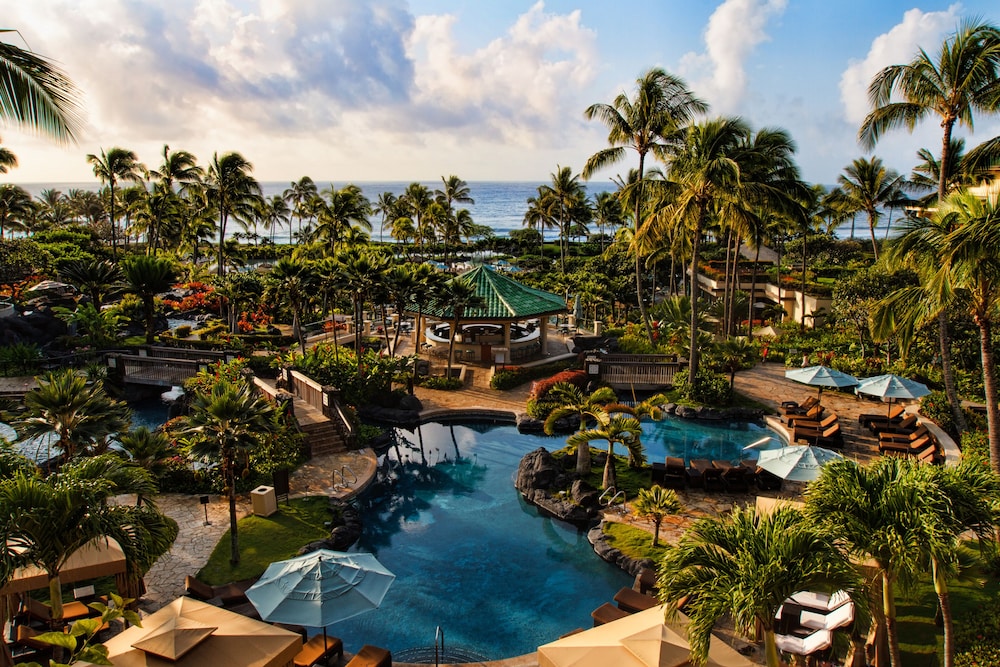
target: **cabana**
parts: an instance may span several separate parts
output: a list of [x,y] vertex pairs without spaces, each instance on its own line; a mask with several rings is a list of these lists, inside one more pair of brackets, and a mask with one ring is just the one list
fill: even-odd
[[412,316],[422,316],[430,322],[426,327],[417,322],[417,346],[425,340],[435,351],[443,351],[445,355],[454,335],[454,362],[506,363],[518,362],[543,353],[546,348],[547,334],[544,317],[568,312],[564,298],[559,295],[526,286],[484,265],[460,275],[455,279],[463,279],[475,286],[475,294],[483,300],[483,307],[468,308],[462,316],[458,333],[451,330],[454,313],[451,304],[442,302],[428,304],[421,313],[411,308],[406,314]]

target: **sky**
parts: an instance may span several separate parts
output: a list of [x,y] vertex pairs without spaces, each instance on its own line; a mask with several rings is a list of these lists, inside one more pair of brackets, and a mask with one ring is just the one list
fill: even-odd
[[[244,0],[6,0],[3,27],[19,30],[0,37],[56,61],[81,90],[86,126],[77,145],[61,146],[12,126],[0,126],[2,144],[17,155],[20,166],[0,178],[15,183],[94,181],[86,155],[116,146],[131,149],[151,168],[158,166],[164,145],[193,152],[205,165],[215,153],[238,151],[251,161],[259,181],[292,181],[308,174],[320,184],[377,181],[435,181],[451,173],[471,182],[489,180],[547,182],[561,165],[579,172],[590,155],[607,146],[607,127],[583,117],[586,107],[634,93],[636,80],[654,66],[680,76],[710,107],[709,115],[739,115],[755,127],[782,127],[794,138],[803,179],[831,185],[846,165],[865,154],[855,137],[867,110],[867,84],[886,65],[909,62],[921,47],[933,54],[962,21],[977,16],[1000,26],[1000,3],[994,0],[951,3],[928,0],[725,0],[721,2],[676,0]],[[940,126],[928,118],[911,134],[899,129],[883,137],[873,154],[908,175],[922,146],[940,151]],[[1000,118],[978,118],[969,146],[1000,134]],[[593,177],[605,181],[638,165],[631,151],[623,161]]]

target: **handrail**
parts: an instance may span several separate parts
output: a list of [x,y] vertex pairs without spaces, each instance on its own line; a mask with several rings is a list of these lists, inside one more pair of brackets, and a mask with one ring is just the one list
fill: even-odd
[[[343,465],[340,470],[334,470],[332,477],[333,486],[337,488],[336,478],[338,473],[341,475],[342,485],[345,488],[350,488],[352,484],[356,484],[358,481],[358,476],[349,466]],[[353,479],[349,484],[346,478],[346,473],[350,473]]]
[[[444,632],[441,626],[437,626],[435,632],[434,648],[435,652],[435,667],[439,667],[440,661],[445,649],[444,644]],[[440,642],[440,652],[439,649],[439,640]]]
[[[605,507],[610,509],[616,505],[619,513],[624,514],[627,501],[627,496],[624,490],[616,491],[615,487],[610,487],[599,497],[599,502]],[[609,493],[613,494],[610,499],[606,499]]]

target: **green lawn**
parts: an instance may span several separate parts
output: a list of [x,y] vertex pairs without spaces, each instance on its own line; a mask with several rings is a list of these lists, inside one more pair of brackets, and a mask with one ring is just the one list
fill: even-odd
[[232,567],[229,562],[231,545],[230,532],[226,532],[216,546],[208,563],[198,574],[199,579],[214,585],[256,577],[262,574],[269,564],[295,556],[298,549],[310,542],[327,537],[330,529],[323,525],[331,520],[327,497],[317,496],[293,500],[288,504],[279,503],[277,513],[269,517],[248,516],[238,522],[238,530],[241,561],[237,567]]

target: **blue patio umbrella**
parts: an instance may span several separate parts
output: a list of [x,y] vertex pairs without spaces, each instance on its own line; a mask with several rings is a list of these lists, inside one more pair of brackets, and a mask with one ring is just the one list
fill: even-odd
[[859,383],[855,390],[857,392],[886,399],[890,406],[893,400],[914,400],[930,394],[930,389],[925,385],[919,382],[893,374],[886,374],[863,379]]
[[808,445],[793,445],[774,450],[766,450],[761,452],[758,461],[759,467],[785,480],[799,482],[808,482],[817,479],[823,466],[834,460],[844,458],[841,454],[824,448]]
[[787,370],[785,374],[786,378],[805,384],[818,387],[820,395],[823,389],[828,387],[835,388],[843,388],[857,386],[860,382],[849,374],[821,365],[798,369]]
[[379,607],[395,576],[370,553],[348,553],[325,550],[319,550],[292,559],[271,563],[257,582],[245,594],[266,622],[277,622],[323,628],[324,636],[328,625],[350,618]]

